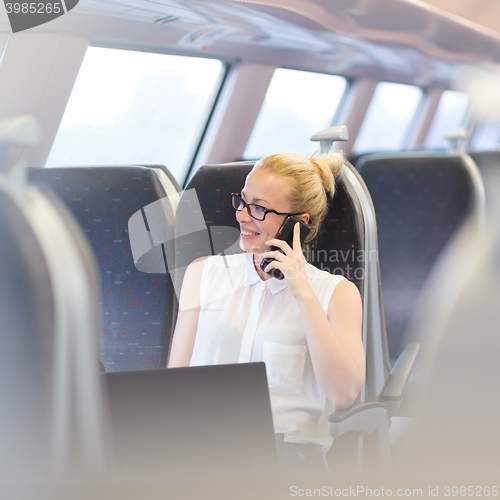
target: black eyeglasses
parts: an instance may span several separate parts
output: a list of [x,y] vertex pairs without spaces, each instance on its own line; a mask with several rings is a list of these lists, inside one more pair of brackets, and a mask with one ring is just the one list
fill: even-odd
[[277,210],[268,209],[260,205],[254,204],[248,204],[242,199],[240,194],[236,193],[231,193],[232,205],[236,212],[241,212],[245,208],[247,208],[249,216],[258,221],[263,221],[268,213],[274,213],[278,215],[292,216],[301,215],[305,212],[297,213],[282,213],[275,211]]

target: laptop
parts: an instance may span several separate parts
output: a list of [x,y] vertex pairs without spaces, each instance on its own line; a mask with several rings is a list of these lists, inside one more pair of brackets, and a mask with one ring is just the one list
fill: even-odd
[[275,438],[265,366],[263,362],[105,373],[101,375],[103,390],[107,394],[116,455],[119,464],[129,466],[148,467],[152,465],[170,470],[187,467],[239,465],[277,461],[277,444],[279,440]]

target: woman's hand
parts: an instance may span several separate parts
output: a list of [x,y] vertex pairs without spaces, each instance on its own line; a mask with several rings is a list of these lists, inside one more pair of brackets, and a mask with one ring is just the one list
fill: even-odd
[[262,254],[262,258],[271,258],[275,259],[265,269],[265,273],[274,268],[281,270],[288,284],[292,296],[297,297],[306,293],[310,293],[312,289],[309,284],[306,273],[305,258],[302,251],[300,239],[300,224],[297,222],[294,227],[293,232],[293,250],[285,241],[274,238],[265,242],[268,246],[276,246],[282,250],[269,251]]
[[305,262],[300,243],[300,230],[298,222],[294,227],[293,240],[293,250],[286,242],[276,239],[268,240],[266,244],[273,245],[281,249],[284,254],[279,251],[265,252],[262,257],[276,259],[265,268],[266,272],[273,268],[280,269],[284,275],[291,293],[296,300],[302,316],[308,346],[315,374],[319,384],[326,397],[338,408],[346,408],[354,402],[364,382],[365,376],[365,358],[361,335],[362,315],[361,298],[358,290],[354,284],[344,279],[337,284],[330,300],[327,315],[324,311],[307,279]]

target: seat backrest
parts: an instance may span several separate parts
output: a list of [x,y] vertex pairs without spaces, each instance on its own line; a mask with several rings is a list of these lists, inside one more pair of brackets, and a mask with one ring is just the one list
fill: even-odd
[[433,477],[443,484],[467,484],[480,477],[484,484],[495,480],[500,466],[500,455],[494,451],[494,444],[500,441],[500,405],[497,397],[500,374],[500,338],[498,331],[500,320],[500,233],[499,228],[500,200],[500,175],[493,182],[495,198],[488,208],[486,230],[478,239],[474,221],[470,218],[455,236],[427,282],[419,309],[412,324],[411,333],[424,347],[416,368],[419,374],[419,391],[414,393],[411,403],[416,410],[416,419],[398,450],[398,461],[394,476],[405,479],[418,477],[424,483]]
[[0,314],[2,320],[2,349],[0,353],[2,372],[0,389],[3,405],[0,420],[2,447],[0,458],[2,469],[26,475],[73,472],[94,473],[102,468],[105,458],[104,424],[97,366],[97,334],[100,324],[100,309],[95,300],[98,284],[97,269],[89,247],[78,225],[59,201],[41,193],[39,189],[15,182],[0,174]]
[[177,183],[163,166],[114,166],[110,167],[77,167],[34,169],[30,170],[30,182],[48,187],[60,197],[79,222],[91,244],[96,257],[100,275],[101,294],[95,299],[102,304],[103,322],[100,343],[100,357],[107,371],[153,368],[165,365],[170,338],[175,300],[171,281],[165,271],[158,273],[145,273],[138,270],[134,264],[128,230],[128,222],[132,215],[143,210],[148,205],[180,190]]
[[[50,274],[37,238],[21,209],[7,192],[0,187],[0,276],[0,308],[2,347],[0,351],[0,364],[2,372],[0,379],[0,395],[2,402],[0,425],[2,440],[1,462],[3,471],[7,467],[24,467],[29,471],[43,461],[50,446],[50,405],[54,322],[54,299],[51,289]],[[33,454],[33,450],[40,450]]]
[[[360,176],[350,165],[346,165],[336,179],[336,193],[331,203],[321,231],[317,238],[311,245],[310,261],[315,266],[335,274],[342,274],[355,283],[360,290],[363,300],[364,319],[363,324],[363,333],[367,357],[368,373],[366,391],[361,397],[376,400],[382,389],[389,372],[389,363],[383,316],[383,305],[380,301],[375,217],[368,193]],[[228,226],[236,229],[232,237],[225,240],[226,247],[221,243],[214,253],[234,253],[238,250],[239,229],[231,203],[230,193],[239,191],[243,188],[246,177],[256,162],[251,161],[218,165],[207,165],[200,168],[195,174],[187,186],[187,190],[195,189],[207,228]],[[184,268],[195,258],[212,253],[209,244],[196,244],[195,234],[183,239],[176,238],[176,257],[180,267]],[[177,215],[180,219],[184,210],[192,211],[191,202],[185,209],[182,195]]]
[[405,332],[424,283],[431,269],[453,234],[470,213],[476,213],[479,218],[484,205],[484,190],[479,173],[469,157],[462,155],[451,156],[444,153],[412,153],[365,155],[358,160],[357,167],[370,191],[375,207],[379,232],[380,259],[389,346],[391,359],[396,359],[405,346]]
[[0,459],[2,479],[30,485],[43,477],[49,480],[67,473],[96,476],[97,471],[101,472],[107,455],[103,406],[98,379],[96,339],[100,324],[100,307],[95,301],[98,285],[97,269],[88,242],[75,220],[59,200],[44,194],[37,188],[28,186],[26,170],[22,162],[10,166],[6,159],[12,146],[34,145],[39,137],[37,124],[33,117],[24,116],[0,122],[0,312],[2,335],[0,390],[2,409],[0,413]]

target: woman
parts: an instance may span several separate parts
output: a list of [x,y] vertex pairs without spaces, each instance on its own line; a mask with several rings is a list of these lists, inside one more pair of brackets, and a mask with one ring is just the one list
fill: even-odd
[[[287,461],[313,460],[319,456],[321,460],[333,441],[328,430],[328,415],[335,408],[345,408],[353,403],[364,382],[365,374],[365,359],[361,336],[362,313],[360,295],[355,285],[342,277],[319,270],[306,262],[300,243],[300,230],[298,222],[294,228],[293,250],[286,242],[273,238],[285,219],[291,213],[311,227],[306,243],[316,236],[327,210],[326,190],[333,196],[335,185],[334,176],[343,166],[342,155],[334,154],[327,158],[307,158],[294,152],[269,156],[257,162],[248,176],[240,195],[233,195],[233,203],[240,228],[240,246],[246,253],[225,257],[216,256],[195,261],[187,269],[180,298],[180,311],[173,339],[169,367],[260,361],[265,361],[269,384],[275,431],[286,433],[280,459]],[[274,279],[267,273],[273,268],[281,269],[285,280]],[[263,271],[260,265],[262,260],[269,257],[275,259]],[[283,251],[267,251],[272,244]]]

